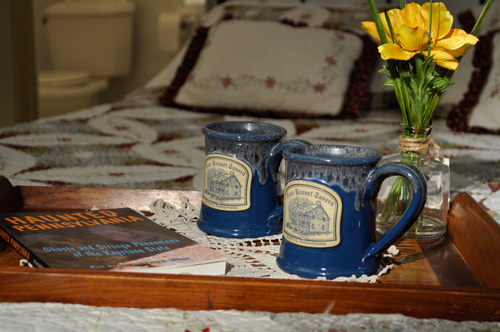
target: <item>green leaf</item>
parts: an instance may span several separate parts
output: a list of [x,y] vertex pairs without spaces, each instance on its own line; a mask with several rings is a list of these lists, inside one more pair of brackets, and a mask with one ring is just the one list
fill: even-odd
[[377,72],[382,73],[384,73],[389,74],[390,72],[388,68],[386,68],[388,67],[384,65],[382,69]]
[[391,77],[387,77],[387,79],[383,82],[382,86],[394,86],[394,81]]

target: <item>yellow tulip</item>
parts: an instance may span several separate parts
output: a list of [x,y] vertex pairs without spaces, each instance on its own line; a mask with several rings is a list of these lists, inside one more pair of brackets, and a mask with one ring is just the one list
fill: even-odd
[[[426,56],[432,56],[435,63],[440,66],[447,69],[456,70],[458,66],[457,57],[463,56],[470,47],[478,42],[477,38],[460,29],[452,29],[453,18],[443,3],[432,3],[432,21],[431,17],[431,6],[429,2],[421,6],[415,3],[410,3],[405,6],[403,10],[393,9],[387,12],[394,34],[395,40],[393,40],[385,14],[379,14],[388,43],[379,46],[379,51],[383,60],[408,60],[417,54],[422,54]],[[363,22],[361,27],[377,40],[381,41],[374,22]],[[429,28],[431,38],[429,55]]]

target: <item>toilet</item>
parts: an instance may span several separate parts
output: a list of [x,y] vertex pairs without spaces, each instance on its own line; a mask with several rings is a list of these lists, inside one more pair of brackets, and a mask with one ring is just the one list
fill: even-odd
[[62,114],[71,111],[86,108],[95,105],[99,102],[98,95],[109,86],[107,79],[91,79],[90,73],[85,71],[59,71],[53,70],[51,71],[41,71],[38,75],[39,107],[40,117],[52,116]]
[[75,110],[90,107],[99,103],[99,96],[109,85],[109,79],[126,76],[130,73],[132,52],[132,39],[134,4],[128,0],[66,0],[49,5],[45,11],[48,46],[51,63],[51,69],[38,72],[39,112],[40,117],[52,116],[69,112]]

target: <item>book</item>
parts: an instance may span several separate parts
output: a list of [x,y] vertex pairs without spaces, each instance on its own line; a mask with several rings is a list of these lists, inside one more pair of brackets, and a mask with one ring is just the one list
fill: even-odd
[[16,250],[35,267],[43,267],[157,273],[174,273],[208,275],[224,275],[226,267],[225,256],[174,231],[159,225],[140,213],[129,208],[101,210],[70,212],[29,212],[0,214],[0,237]]

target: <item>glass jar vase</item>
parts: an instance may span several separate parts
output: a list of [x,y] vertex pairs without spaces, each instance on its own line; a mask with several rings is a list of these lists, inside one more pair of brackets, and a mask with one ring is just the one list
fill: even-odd
[[[420,216],[412,227],[406,232],[405,237],[413,238],[422,241],[436,241],[443,237],[447,229],[448,213],[450,197],[450,170],[447,160],[438,156],[439,148],[431,137],[431,127],[421,128],[403,127],[399,137],[399,153],[382,159],[381,163],[385,163],[399,161],[411,164],[419,168],[427,181],[427,201]],[[394,225],[405,211],[411,196],[411,188],[405,179],[401,177],[392,177],[385,180],[382,184],[377,201],[377,229],[378,233],[384,233]],[[429,153],[432,146],[434,154]]]

